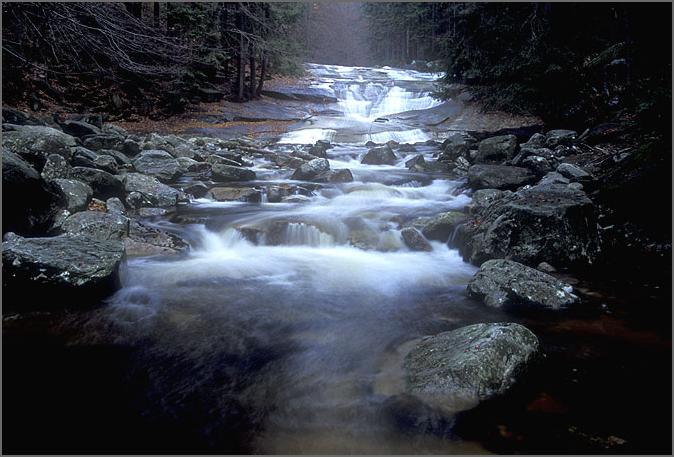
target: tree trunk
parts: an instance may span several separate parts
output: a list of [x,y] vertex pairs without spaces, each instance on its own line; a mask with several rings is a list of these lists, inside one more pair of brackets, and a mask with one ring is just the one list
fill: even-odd
[[256,91],[256,96],[260,98],[263,88],[264,80],[266,76],[266,72],[267,62],[266,56],[263,54],[261,58],[261,64],[260,77],[258,85]]
[[251,48],[250,53],[249,62],[250,70],[250,76],[249,95],[251,99],[255,98],[256,94],[256,65],[255,56],[253,51]]

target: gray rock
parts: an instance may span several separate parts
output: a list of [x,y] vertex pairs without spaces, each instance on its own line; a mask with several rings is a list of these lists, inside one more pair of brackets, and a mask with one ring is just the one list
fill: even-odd
[[576,131],[570,130],[559,129],[555,130],[552,130],[546,133],[546,139],[545,146],[552,149],[559,145],[570,145],[574,142],[578,135]]
[[141,152],[140,146],[137,141],[128,138],[124,140],[122,147],[122,152],[128,156],[132,157],[137,155]]
[[461,132],[452,134],[443,142],[441,147],[443,151],[437,159],[441,161],[448,161],[452,162],[461,157],[465,159],[469,158],[469,151],[477,144],[477,140],[471,136]]
[[569,180],[560,174],[556,172],[549,172],[539,181],[538,185],[561,184],[568,184]]
[[73,149],[77,144],[75,138],[51,127],[37,126],[18,126],[16,130],[3,132],[2,139],[3,149],[9,151],[13,152],[19,155],[37,169],[41,171],[47,159],[50,154],[57,154],[62,156],[68,161],[72,156]]
[[221,164],[212,164],[212,179],[216,181],[251,181],[256,179],[257,177],[254,171],[239,167]]
[[113,197],[106,200],[106,208],[109,213],[124,215],[126,215],[126,210],[124,204],[119,198]]
[[89,136],[83,139],[83,146],[88,149],[95,151],[103,149],[122,151],[124,150],[124,146],[125,138],[119,134],[109,133],[104,133],[104,134]]
[[349,169],[341,169],[337,170],[330,170],[326,172],[321,175],[315,180],[318,182],[322,182],[339,183],[352,182],[354,179],[352,174]]
[[520,144],[521,148],[541,148],[545,146],[546,140],[546,136],[539,133],[534,133],[531,137],[526,143]]
[[112,197],[124,198],[124,187],[121,181],[117,179],[111,174],[105,171],[97,169],[85,167],[74,167],[71,173],[71,177],[84,182],[90,186],[93,190],[95,198],[106,199]]
[[199,162],[195,160],[191,159],[187,157],[179,157],[176,159],[179,165],[181,174],[195,173],[206,176],[210,175],[211,169],[211,164],[206,162]]
[[571,181],[580,182],[588,182],[593,180],[593,176],[589,173],[581,168],[575,165],[568,163],[561,163],[557,168],[557,172],[563,176]]
[[584,188],[583,184],[582,184],[578,182],[574,182],[567,184],[568,189],[581,190],[581,192]]
[[88,123],[81,121],[67,120],[61,124],[61,127],[66,134],[76,137],[80,138],[89,135],[96,135],[101,133],[101,130],[97,127]]
[[235,160],[231,158],[216,154],[212,154],[206,159],[206,163],[213,165],[216,164],[226,165],[238,167],[242,165],[240,162]]
[[479,270],[469,282],[467,288],[469,294],[482,300],[486,305],[499,308],[506,307],[530,307],[557,310],[565,308],[578,302],[578,297],[572,293],[574,289],[569,285],[543,272],[509,260],[498,259],[484,262]]
[[546,262],[541,262],[536,268],[540,271],[544,272],[545,273],[555,273],[557,270],[553,266]]
[[58,186],[44,181],[32,166],[18,155],[10,151],[2,149],[2,167],[3,177],[2,181],[3,199],[2,225],[3,233],[11,231],[24,235],[37,235],[44,234],[54,223],[56,217],[66,205],[65,197]]
[[467,217],[464,213],[453,211],[449,211],[433,217],[423,226],[422,231],[423,234],[426,238],[443,242],[447,242],[457,226],[465,221]]
[[401,235],[406,245],[410,250],[415,251],[425,251],[429,252],[433,250],[429,242],[424,237],[420,231],[415,228],[411,227],[407,227],[401,230]]
[[424,171],[426,168],[426,163],[423,155],[419,154],[410,159],[405,162],[405,166],[412,171]]
[[78,166],[90,168],[96,168],[95,161],[98,156],[98,153],[89,150],[83,147],[77,147],[73,148],[73,155],[70,163],[73,166]]
[[97,168],[112,174],[117,174],[118,170],[117,164],[116,160],[112,157],[108,155],[99,155],[94,162],[96,168]]
[[183,187],[184,192],[197,198],[200,198],[206,195],[209,189],[207,185],[202,182],[198,181],[197,182],[193,182]]
[[[46,308],[84,303],[91,305],[97,304],[99,299],[108,295],[120,286],[120,267],[125,259],[123,244],[118,241],[103,241],[81,236],[62,236],[43,238],[24,238],[14,235],[3,242],[3,288],[8,297],[21,297],[21,303],[5,301],[5,310],[12,308],[21,309],[25,306],[38,305]],[[43,300],[48,295],[49,300]]]
[[122,152],[117,151],[113,150],[108,150],[104,149],[98,151],[98,155],[108,156],[113,158],[118,166],[123,167],[121,166],[128,167],[133,164],[132,163],[131,159]]
[[86,210],[93,195],[93,190],[89,185],[81,181],[73,179],[56,179],[52,181],[60,190],[65,197],[66,201],[66,209],[72,213],[80,211]]
[[504,135],[485,139],[480,142],[478,148],[478,152],[475,158],[476,162],[500,162],[511,159],[515,154],[517,150],[517,137],[514,135]]
[[471,408],[481,401],[503,394],[516,383],[539,351],[538,338],[524,326],[514,323],[481,323],[423,338],[419,344],[406,356],[403,364],[406,375],[406,390],[411,394],[434,406],[455,411]]
[[[123,178],[123,183],[125,191],[129,193],[126,200],[127,204],[131,207],[136,209],[142,206],[159,207],[169,207],[174,206],[179,202],[187,200],[187,196],[183,193],[167,185],[160,182],[154,177],[136,173],[127,173]],[[137,193],[141,196],[132,196],[131,193]]]
[[260,190],[254,188],[234,187],[213,187],[209,192],[213,199],[220,201],[242,201],[258,203],[261,202],[262,194]]
[[552,261],[557,265],[590,264],[596,260],[599,250],[596,217],[593,204],[584,192],[568,188],[566,185],[551,184],[523,189],[498,199],[473,214],[470,226],[462,226],[470,229],[460,250],[465,259],[478,265],[487,260],[498,258],[505,258],[529,265],[536,265],[542,261]]
[[412,153],[417,152],[417,150],[415,146],[411,144],[402,144],[398,147],[398,151],[402,153]]
[[473,165],[468,170],[468,184],[473,190],[489,188],[489,189],[510,190],[514,190],[524,185],[533,183],[536,177],[526,168],[497,165]]
[[324,173],[330,170],[329,160],[317,158],[301,165],[300,167],[295,170],[290,179],[297,180],[312,180],[319,177]]
[[50,154],[47,158],[41,173],[41,177],[46,181],[50,181],[56,179],[69,178],[71,174],[72,168],[68,162],[63,156],[56,154]]
[[100,240],[120,240],[126,235],[129,219],[120,214],[114,213],[106,213],[99,211],[82,211],[71,215],[61,224],[61,229],[65,232],[71,235],[81,235]]
[[372,148],[365,154],[361,161],[362,164],[377,165],[396,165],[397,157],[389,145],[384,145],[386,146]]
[[323,158],[327,158],[327,150],[332,147],[330,143],[324,141],[318,140],[314,145],[309,148],[308,153],[314,157]]
[[472,201],[468,208],[470,214],[474,214],[479,211],[490,205],[495,201],[507,195],[513,194],[509,191],[503,191],[496,189],[481,189],[476,191],[472,195]]
[[[130,232],[128,237],[123,240],[127,257],[149,256],[158,255],[170,255],[185,251],[189,248],[189,244],[184,240],[176,235],[145,224],[138,221],[132,221],[130,224]],[[159,208],[152,208],[156,210]]]
[[521,166],[530,170],[534,175],[538,176],[542,176],[549,172],[553,170],[553,168],[549,161],[543,157],[534,155],[532,155],[522,160]]
[[133,165],[136,170],[141,173],[152,176],[163,182],[172,182],[180,176],[180,167],[177,161],[172,155],[165,151],[161,150],[143,150],[133,161]]

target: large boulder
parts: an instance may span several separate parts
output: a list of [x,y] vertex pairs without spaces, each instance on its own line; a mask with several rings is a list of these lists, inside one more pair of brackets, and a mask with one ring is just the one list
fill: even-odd
[[469,156],[470,149],[474,147],[477,141],[474,137],[464,133],[457,132],[452,134],[443,142],[441,147],[442,151],[438,158],[439,161],[453,162],[460,157],[467,159]]
[[142,223],[138,221],[131,221],[129,236],[124,238],[123,241],[127,257],[132,257],[158,255],[169,255],[182,252],[188,249],[189,245],[186,241],[176,235]]
[[535,182],[535,175],[525,168],[499,165],[473,165],[468,170],[468,184],[473,190],[489,188],[489,189],[510,190],[514,190],[522,186]]
[[482,401],[504,393],[514,385],[534,359],[539,350],[538,338],[524,326],[514,323],[481,323],[423,338],[406,356],[403,364],[406,377],[406,390],[430,405],[453,411],[459,411],[473,407]]
[[66,209],[72,213],[85,210],[93,196],[93,190],[87,183],[73,179],[56,179],[52,181],[60,190],[65,197],[66,201]]
[[57,154],[63,156],[67,161],[72,157],[73,149],[77,144],[75,138],[51,127],[37,126],[19,126],[15,130],[3,132],[2,139],[3,149],[13,152],[19,155],[34,166],[37,170],[41,171],[47,159],[50,154]]
[[595,261],[599,250],[596,218],[593,204],[583,191],[570,188],[565,185],[552,184],[536,186],[505,195],[473,213],[473,218],[461,227],[468,232],[460,237],[466,243],[460,246],[460,251],[466,260],[478,265],[487,260],[500,258],[504,258],[530,265],[536,265],[543,261],[557,265],[588,264]]
[[430,219],[422,228],[422,232],[425,237],[432,240],[447,242],[450,237],[458,225],[462,223],[466,220],[466,215],[463,213],[455,211],[450,211],[448,212],[442,213]]
[[65,198],[58,187],[41,179],[39,173],[27,162],[18,155],[3,149],[2,158],[2,169],[3,173],[2,188],[3,220],[2,225],[3,233],[11,231],[24,235],[35,235],[44,234],[54,223],[57,216],[66,205]]
[[64,132],[72,136],[80,138],[89,135],[97,135],[101,133],[101,130],[97,127],[93,125],[86,122],[73,120],[66,120],[60,125]]
[[372,148],[362,157],[361,163],[365,164],[374,165],[396,165],[397,157],[389,145],[384,145],[386,146]]
[[158,181],[156,178],[137,173],[127,173],[123,178],[123,183],[124,189],[128,194],[137,193],[141,199],[139,200],[140,206],[155,207],[167,207],[174,206],[179,202],[187,200],[187,196],[183,193],[169,186]]
[[180,176],[180,165],[174,157],[166,151],[160,150],[145,150],[138,155],[133,161],[133,166],[138,172],[155,177],[162,182],[171,182]]
[[[3,303],[5,309],[18,310],[30,308],[49,308],[74,305],[84,303],[95,306],[97,301],[113,292],[120,284],[120,267],[125,260],[123,244],[119,241],[97,240],[84,236],[73,236],[67,235],[43,238],[25,238],[9,233],[3,243],[3,288],[8,299]],[[20,297],[20,302],[15,300]]]
[[514,135],[503,135],[484,139],[479,143],[478,150],[475,160],[477,162],[500,162],[511,159],[517,151],[517,137]]
[[295,170],[290,179],[299,180],[314,180],[330,170],[329,160],[325,159],[317,158],[303,164]]
[[74,167],[71,172],[71,178],[86,182],[93,190],[94,196],[100,199],[105,200],[111,197],[115,197],[124,198],[124,187],[121,181],[108,172],[94,168],[82,167]]
[[240,167],[222,164],[213,164],[211,168],[212,170],[212,179],[216,181],[251,181],[256,179],[257,177],[254,171]]
[[479,270],[469,282],[467,288],[468,292],[473,296],[482,300],[486,305],[498,308],[513,307],[517,306],[557,310],[568,307],[578,301],[578,297],[574,295],[572,286],[536,269],[509,260],[495,259],[483,263]]
[[83,146],[88,149],[95,151],[103,149],[122,151],[125,151],[124,146],[125,138],[119,134],[113,133],[104,133],[95,135],[88,136],[83,139]]

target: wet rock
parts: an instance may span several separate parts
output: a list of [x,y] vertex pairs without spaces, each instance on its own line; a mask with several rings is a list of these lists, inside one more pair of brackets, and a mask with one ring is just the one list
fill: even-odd
[[354,179],[352,174],[349,169],[340,169],[338,170],[330,170],[324,173],[318,177],[317,181],[320,182],[341,183],[352,182]]
[[179,165],[181,174],[187,174],[191,173],[200,175],[205,177],[210,175],[211,169],[211,164],[206,162],[199,162],[189,158],[185,157],[179,157],[176,159]]
[[593,176],[589,173],[581,168],[575,165],[568,163],[563,163],[558,166],[556,171],[561,175],[571,181],[578,182],[588,182],[593,180]]
[[255,180],[257,176],[254,171],[239,167],[221,164],[212,164],[212,178],[216,181],[250,181]]
[[73,149],[77,144],[75,138],[51,127],[35,126],[18,126],[16,130],[3,132],[2,139],[3,149],[17,154],[37,169],[41,171],[47,159],[50,154],[56,154],[61,156],[68,160],[72,157]]
[[111,174],[117,174],[118,170],[117,164],[116,160],[112,157],[108,155],[99,155],[94,162],[96,168],[100,169],[107,172]]
[[553,170],[553,168],[549,161],[543,157],[534,155],[533,155],[526,158],[522,161],[521,166],[530,170],[534,175],[538,176],[542,176],[549,172]]
[[94,194],[97,198],[106,199],[112,197],[124,198],[124,187],[121,181],[117,179],[111,174],[105,171],[97,169],[85,167],[74,167],[71,173],[71,177],[84,182],[90,186],[93,190]]
[[84,138],[82,143],[85,148],[95,151],[103,149],[122,151],[124,151],[124,146],[125,138],[118,134],[103,133],[103,134],[95,135]]
[[209,192],[212,198],[218,201],[241,201],[258,203],[261,202],[262,194],[260,190],[254,188],[234,187],[213,187]]
[[465,221],[467,217],[464,213],[453,211],[449,211],[433,217],[423,226],[422,231],[423,234],[426,238],[443,242],[447,242],[457,226]]
[[497,165],[472,165],[468,171],[468,185],[474,190],[486,188],[504,190],[514,190],[524,185],[533,183],[536,177],[526,168]]
[[165,208],[144,207],[137,210],[137,215],[142,218],[150,218],[167,215],[170,211]]
[[36,235],[43,234],[52,226],[57,215],[66,205],[65,198],[57,185],[45,182],[31,165],[17,154],[3,149],[2,156],[2,167],[3,177],[2,184],[3,196],[2,200],[3,206],[2,219],[3,233],[10,231],[25,235]]
[[401,235],[403,240],[408,248],[413,251],[425,251],[429,252],[433,250],[429,242],[424,237],[420,231],[415,228],[411,227],[407,227],[401,230]]
[[172,182],[180,176],[180,167],[176,159],[167,152],[160,150],[143,150],[133,161],[133,165],[136,170],[141,173],[152,176],[163,182]]
[[303,164],[298,168],[295,171],[290,178],[294,180],[312,180],[316,178],[329,171],[330,169],[329,161],[326,159],[322,159],[318,158]]
[[118,214],[122,215],[126,215],[126,211],[125,207],[123,203],[118,197],[113,197],[106,200],[106,209],[108,213]]
[[230,158],[215,154],[213,154],[206,159],[206,163],[213,165],[214,164],[219,164],[232,166],[239,167],[242,165],[239,161],[234,160]]
[[406,390],[411,394],[434,406],[455,411],[471,408],[481,401],[503,394],[516,383],[539,351],[538,338],[524,326],[514,323],[481,323],[423,338],[419,344],[404,359],[404,367],[406,374]]
[[75,147],[73,150],[73,154],[72,158],[70,162],[72,166],[77,166],[91,168],[96,168],[95,161],[98,156],[98,154],[83,147]]
[[81,181],[73,179],[56,179],[52,181],[60,190],[65,197],[66,201],[66,209],[72,213],[80,211],[86,210],[93,195],[93,190],[89,185]]
[[[124,261],[124,247],[120,241],[102,241],[83,236],[62,236],[42,238],[23,238],[12,234],[3,243],[3,288],[8,297],[21,297],[20,303],[13,301],[5,301],[5,309],[21,310],[28,307],[38,307],[49,308],[67,306],[83,303],[90,305],[98,304],[97,300],[110,294],[120,286],[120,267]],[[50,300],[43,300],[48,296]]]
[[309,148],[308,153],[313,156],[320,158],[327,158],[327,150],[333,146],[329,142],[318,140],[314,145]]
[[475,161],[480,163],[485,162],[500,162],[511,159],[515,154],[517,150],[517,137],[514,135],[505,135],[484,139],[479,143],[478,150]]
[[183,187],[183,191],[188,194],[198,198],[204,197],[207,193],[209,189],[207,185],[202,182],[198,181],[197,182],[193,182]]
[[469,282],[467,288],[469,294],[481,300],[488,306],[499,308],[512,307],[527,307],[557,310],[565,308],[578,302],[578,297],[572,293],[574,289],[569,285],[543,272],[509,260],[498,259],[484,262],[479,270]]
[[282,197],[281,201],[285,203],[306,203],[311,201],[311,198],[307,196],[301,195],[292,195],[288,196]]
[[485,208],[498,199],[503,197],[507,195],[511,195],[511,191],[503,191],[496,189],[481,189],[474,192],[472,196],[472,202],[468,205],[467,209],[470,214],[474,214]]
[[[138,221],[131,221],[129,236],[125,237],[123,241],[127,257],[149,256],[156,255],[170,255],[182,252],[189,248],[189,244],[184,240],[176,235],[150,226]],[[152,208],[157,210],[160,208]]]
[[418,151],[414,145],[405,143],[406,144],[402,144],[398,147],[398,151],[402,153],[413,153]]
[[584,192],[568,188],[564,185],[552,184],[523,189],[502,197],[476,212],[468,225],[463,224],[470,231],[465,244],[460,247],[460,251],[466,260],[478,265],[487,260],[498,258],[505,258],[529,265],[536,265],[542,261],[550,261],[564,265],[593,263],[596,259],[599,251],[597,226],[594,206]]
[[570,145],[574,142],[578,135],[576,131],[570,130],[558,129],[556,130],[552,130],[546,133],[546,137],[545,146],[549,148],[553,149],[559,145]]
[[[124,189],[129,193],[126,200],[128,205],[134,208],[138,208],[142,206],[163,207],[169,207],[174,206],[179,202],[187,200],[187,196],[183,193],[167,185],[160,182],[156,178],[137,173],[127,173],[123,178]],[[137,193],[140,195],[131,197],[131,193]]]
[[419,154],[410,159],[405,162],[405,166],[412,171],[420,171],[418,172],[424,171],[426,167],[426,163],[423,155]]
[[62,130],[67,134],[76,137],[80,138],[89,135],[96,135],[102,133],[98,127],[82,121],[69,120],[65,120],[61,125]]
[[469,151],[477,144],[477,140],[473,137],[464,133],[458,132],[450,135],[442,144],[442,152],[437,159],[440,161],[447,161],[454,162],[458,157],[469,158]]
[[72,168],[68,162],[63,156],[56,154],[50,154],[47,158],[41,173],[41,177],[46,181],[63,178],[69,178],[71,174]]
[[375,165],[393,165],[397,162],[397,157],[389,145],[387,145],[380,147],[376,147],[369,150],[364,156],[361,161],[362,164]]
[[100,240],[120,240],[126,235],[129,219],[120,214],[114,213],[108,213],[97,211],[82,211],[71,215],[61,224],[61,229],[65,232],[71,235],[81,235]]

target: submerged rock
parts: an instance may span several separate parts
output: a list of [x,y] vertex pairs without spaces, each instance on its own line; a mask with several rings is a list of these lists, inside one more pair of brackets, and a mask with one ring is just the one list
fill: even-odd
[[25,238],[11,234],[3,243],[3,286],[8,297],[21,297],[21,303],[9,300],[4,303],[7,309],[22,310],[24,306],[46,308],[60,307],[78,304],[83,301],[90,305],[95,305],[98,299],[106,297],[120,286],[120,268],[125,258],[123,245],[120,241],[98,240],[83,236],[73,236],[67,235],[43,238]]
[[572,286],[557,279],[543,272],[509,260],[498,259],[485,262],[468,284],[467,289],[471,295],[480,299],[488,306],[500,308],[504,307],[525,306],[558,310],[578,302],[578,297],[574,295]]
[[406,375],[406,390],[431,405],[456,411],[470,408],[482,401],[504,393],[513,386],[539,351],[539,343],[537,337],[524,326],[514,323],[481,323],[423,338],[419,344],[406,356],[403,364]]
[[389,145],[387,145],[380,147],[376,147],[369,150],[364,156],[361,161],[362,164],[377,165],[393,165],[397,162],[397,157]]

